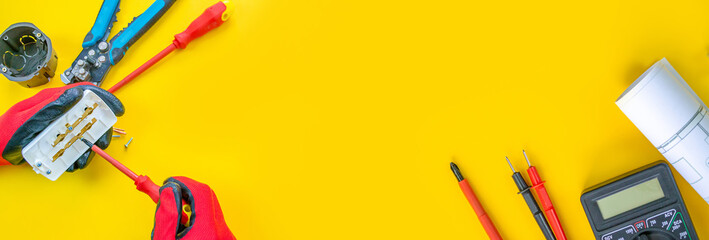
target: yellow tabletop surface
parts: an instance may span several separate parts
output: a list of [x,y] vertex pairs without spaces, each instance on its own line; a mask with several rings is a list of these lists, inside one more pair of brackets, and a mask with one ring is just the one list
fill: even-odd
[[[709,100],[709,3],[705,1],[466,1],[235,0],[235,15],[219,28],[175,52],[116,93],[127,109],[116,125],[129,133],[115,140],[106,151],[138,173],[148,175],[157,182],[180,174],[209,184],[217,193],[229,226],[239,240],[328,239],[486,239],[486,235],[448,167],[454,157],[505,239],[544,239],[513,182],[504,156],[509,156],[517,169],[526,169],[521,151],[525,148],[544,180],[570,240],[594,239],[579,198],[583,189],[663,157],[614,104],[615,99],[646,69],[665,56],[700,97]],[[95,158],[87,169],[64,175],[54,182],[38,175],[27,165],[0,167],[0,195],[3,202],[0,239],[149,239],[156,205],[135,187],[131,181],[101,158]],[[97,14],[102,1],[2,1],[0,19],[3,28],[15,22],[31,21],[49,36],[59,56],[58,74],[68,68],[81,49],[81,43]],[[109,72],[102,87],[110,87],[170,43],[174,37],[216,0],[179,0],[128,52],[125,58]],[[675,170],[676,179],[699,236],[708,238],[709,206]],[[2,111],[45,88],[64,86],[57,76],[49,84],[30,89],[0,79],[0,107]],[[117,22],[111,32],[115,34],[149,6],[153,1],[122,0]],[[130,147],[122,146],[133,136]]]

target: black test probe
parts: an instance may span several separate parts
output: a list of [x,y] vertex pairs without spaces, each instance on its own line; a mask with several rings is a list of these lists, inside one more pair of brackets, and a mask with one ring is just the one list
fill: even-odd
[[522,195],[537,223],[547,240],[556,240],[552,230],[543,213],[537,204],[535,199],[527,183],[521,174],[515,170],[510,161],[507,157],[505,157],[513,173],[512,177],[519,191],[518,194]]

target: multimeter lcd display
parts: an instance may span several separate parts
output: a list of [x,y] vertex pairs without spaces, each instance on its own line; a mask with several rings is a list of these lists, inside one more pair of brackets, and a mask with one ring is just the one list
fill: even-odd
[[653,179],[646,181],[608,196],[597,200],[598,207],[603,218],[605,220],[641,206],[659,199],[663,198],[665,195],[659,182],[658,178],[653,178]]
[[580,199],[585,211],[596,240],[698,240],[693,224],[668,164],[662,161],[658,161],[596,185],[584,191]]

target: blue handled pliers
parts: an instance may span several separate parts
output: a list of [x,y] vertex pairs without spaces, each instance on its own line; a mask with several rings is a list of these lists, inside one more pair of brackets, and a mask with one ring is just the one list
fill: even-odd
[[143,35],[173,4],[176,0],[157,0],[149,6],[147,10],[134,19],[129,25],[118,33],[109,41],[107,41],[110,30],[114,22],[116,22],[116,14],[119,10],[120,0],[104,0],[100,10],[92,28],[85,38],[82,44],[83,49],[72,64],[72,66],[61,74],[61,79],[65,84],[69,84],[79,82],[90,82],[98,86],[102,83],[108,70],[122,59],[129,47]]

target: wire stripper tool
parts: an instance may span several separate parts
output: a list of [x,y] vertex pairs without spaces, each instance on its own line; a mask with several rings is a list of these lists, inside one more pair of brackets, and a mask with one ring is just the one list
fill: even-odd
[[156,0],[141,14],[137,17],[109,41],[107,39],[113,24],[116,20],[116,14],[119,10],[119,6],[120,0],[104,0],[92,28],[84,39],[82,45],[83,49],[69,68],[61,74],[61,79],[65,84],[69,84],[79,82],[90,82],[99,87],[110,68],[118,63],[124,56],[129,47],[133,44],[174,4],[175,0]]

